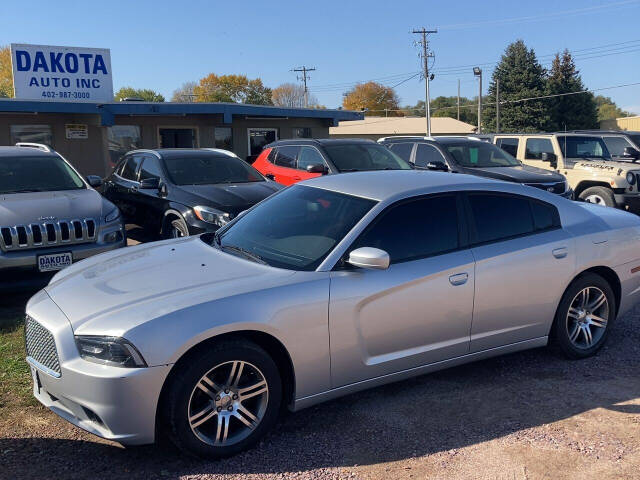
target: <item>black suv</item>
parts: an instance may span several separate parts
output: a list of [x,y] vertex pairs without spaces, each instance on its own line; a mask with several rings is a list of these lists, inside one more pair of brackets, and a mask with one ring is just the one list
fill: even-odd
[[111,175],[105,179],[103,194],[120,208],[127,221],[144,227],[167,238],[184,236],[216,230],[240,213],[281,189],[281,185],[267,179],[252,167],[229,151],[217,149],[159,149],[155,150],[137,150],[129,152],[119,161]]
[[410,165],[384,147],[371,140],[359,139],[299,139],[297,140],[280,140],[267,145],[252,165],[265,176],[285,185],[289,185],[318,175],[370,170],[388,170],[411,169]]
[[477,138],[457,137],[387,137],[379,139],[379,143],[388,147],[394,153],[410,163],[417,169],[424,169],[446,171],[457,173],[462,173],[512,182],[520,183],[539,188],[561,195],[567,198],[572,198],[573,192],[569,187],[564,176],[555,172],[525,165],[498,147]]

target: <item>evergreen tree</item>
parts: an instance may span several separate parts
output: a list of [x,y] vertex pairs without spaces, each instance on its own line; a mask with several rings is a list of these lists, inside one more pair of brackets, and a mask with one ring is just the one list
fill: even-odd
[[545,130],[549,122],[544,100],[536,100],[514,103],[501,103],[507,101],[512,101],[545,95],[546,87],[545,77],[547,73],[537,60],[534,49],[528,49],[522,40],[517,40],[506,48],[500,62],[494,70],[488,92],[488,104],[483,107],[483,132],[494,132],[496,128],[496,80],[500,81],[500,128],[502,132],[532,132]]
[[[559,131],[565,130],[598,128],[598,116],[596,102],[592,93],[576,94],[549,98],[546,102],[550,119],[548,129]],[[561,54],[557,54],[554,58],[547,82],[547,94],[552,95],[584,91],[585,87],[575,65],[572,57],[567,49]]]

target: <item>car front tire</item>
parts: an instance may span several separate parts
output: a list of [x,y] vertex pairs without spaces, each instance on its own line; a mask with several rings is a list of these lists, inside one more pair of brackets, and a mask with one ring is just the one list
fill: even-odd
[[552,334],[556,344],[566,357],[574,359],[584,358],[594,355],[605,343],[611,323],[615,320],[616,310],[615,297],[611,287],[605,279],[595,273],[587,273],[574,280],[564,293],[558,308],[554,322]]
[[164,238],[170,239],[171,238],[179,238],[189,236],[189,230],[187,225],[184,219],[180,218],[175,218],[170,220],[165,220],[164,224],[163,233]]
[[169,386],[164,415],[165,429],[173,443],[185,453],[202,458],[216,459],[234,455],[257,443],[275,424],[280,410],[282,399],[282,385],[278,368],[270,356],[259,346],[249,341],[235,340],[220,343],[187,357],[180,365]]
[[608,188],[599,186],[595,186],[586,189],[580,193],[579,198],[581,200],[588,203],[593,203],[605,206],[612,207],[616,206],[613,192]]

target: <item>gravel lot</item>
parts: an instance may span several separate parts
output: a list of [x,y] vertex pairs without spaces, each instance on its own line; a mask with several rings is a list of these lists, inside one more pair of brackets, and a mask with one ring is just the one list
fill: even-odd
[[[545,348],[475,363],[356,394],[286,416],[258,447],[236,457],[218,462],[203,462],[184,457],[168,446],[125,449],[74,428],[45,409],[23,400],[13,405],[0,405],[0,478],[186,478],[193,479],[304,478],[463,478],[512,479],[563,478],[640,478],[640,332],[637,327],[640,305],[614,325],[607,347],[596,357],[582,361],[568,361]],[[25,296],[12,296],[0,304],[0,317],[17,316],[23,309]]]

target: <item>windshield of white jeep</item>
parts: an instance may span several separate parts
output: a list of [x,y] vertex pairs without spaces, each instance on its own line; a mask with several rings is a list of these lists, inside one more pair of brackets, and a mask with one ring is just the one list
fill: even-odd
[[296,185],[284,190],[261,203],[216,235],[212,244],[231,254],[276,267],[295,270],[315,270],[330,252],[356,224],[376,203],[376,201],[312,187]]
[[446,149],[459,165],[469,168],[509,167],[520,166],[520,162],[503,150],[495,145],[484,142],[476,141],[472,144],[468,141],[459,143],[444,143]]
[[22,156],[12,157],[0,157],[0,194],[74,190],[86,188],[85,184],[78,174],[60,157],[52,155],[43,155],[31,157]]
[[325,145],[324,149],[337,169],[341,172],[345,172],[375,170],[408,170],[412,167],[404,160],[382,145],[362,143],[364,144],[349,144]]
[[596,137],[568,136],[559,136],[558,141],[564,158],[595,158],[609,160],[611,156],[602,138]]

